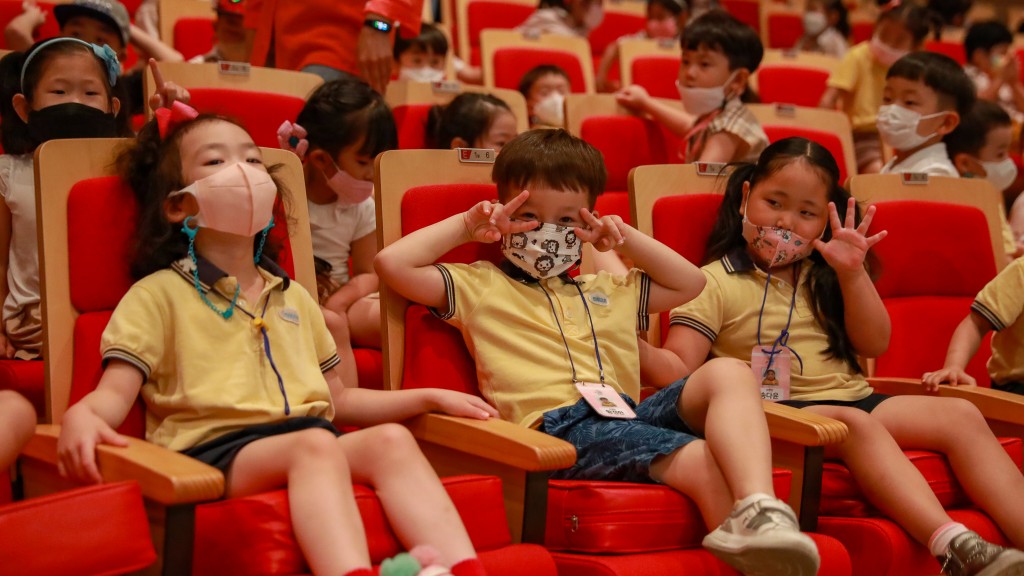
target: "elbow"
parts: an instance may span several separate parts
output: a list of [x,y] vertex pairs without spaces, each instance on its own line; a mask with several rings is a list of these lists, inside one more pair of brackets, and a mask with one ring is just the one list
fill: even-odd
[[707,283],[707,279],[703,272],[697,269],[697,273],[690,278],[687,284],[687,288],[685,292],[686,296],[685,302],[692,300],[700,295]]
[[395,260],[395,254],[391,247],[387,247],[382,250],[374,257],[371,272],[375,272],[379,282],[389,283],[394,277],[397,264]]
[[861,356],[869,358],[878,358],[887,351],[890,341],[891,334],[888,329],[875,335],[862,345],[858,347],[858,351]]

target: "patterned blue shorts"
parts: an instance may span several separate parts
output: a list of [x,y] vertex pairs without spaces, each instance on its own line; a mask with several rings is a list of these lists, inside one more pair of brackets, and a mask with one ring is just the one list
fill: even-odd
[[675,406],[686,382],[684,377],[656,393],[637,405],[626,394],[620,395],[636,412],[637,418],[633,420],[608,419],[597,415],[585,400],[581,399],[573,405],[546,412],[543,416],[541,431],[564,440],[574,445],[577,451],[577,462],[572,468],[553,472],[552,478],[590,480],[608,480],[653,483],[649,473],[651,463],[658,456],[669,454],[698,438],[681,418]]

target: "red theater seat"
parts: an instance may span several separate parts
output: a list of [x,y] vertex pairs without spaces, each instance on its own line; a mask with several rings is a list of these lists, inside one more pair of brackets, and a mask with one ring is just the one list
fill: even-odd
[[765,64],[758,71],[758,94],[762,103],[781,103],[809,107],[816,107],[820,101],[825,89],[830,72],[826,70],[776,64]]
[[512,89],[518,89],[522,76],[535,67],[542,64],[559,66],[568,74],[571,92],[578,93],[594,91],[593,65],[591,50],[586,40],[578,37],[567,37],[548,34],[535,38],[528,38],[515,31],[490,29],[481,33],[482,62],[485,86]]
[[188,17],[179,19],[174,23],[173,34],[173,47],[181,53],[183,57],[187,60],[199,55],[207,54],[213,47],[215,42],[214,33],[214,17]]
[[499,0],[471,0],[467,6],[468,37],[470,50],[470,64],[477,66],[481,64],[480,41],[481,32],[486,29],[512,29],[523,23],[536,9],[535,5],[512,3]]
[[773,12],[768,14],[766,18],[767,24],[768,43],[764,48],[792,49],[804,34],[802,16],[800,12]]

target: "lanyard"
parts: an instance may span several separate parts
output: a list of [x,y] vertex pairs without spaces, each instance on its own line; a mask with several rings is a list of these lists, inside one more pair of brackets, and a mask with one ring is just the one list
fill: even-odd
[[705,118],[696,124],[688,131],[684,137],[685,145],[683,159],[688,163],[697,161],[690,156],[697,153],[695,141],[703,137],[708,126],[724,111],[724,106],[712,112]]
[[[768,354],[768,363],[765,369],[770,369],[773,365],[774,360],[776,355],[781,353],[783,348],[789,350],[797,359],[800,365],[800,369],[801,375],[803,368],[802,359],[796,351],[788,345],[789,333],[799,282],[799,264],[797,264],[794,273],[795,280],[786,325],[774,341],[770,350],[762,349],[762,352]],[[757,346],[763,347],[761,340],[762,320],[771,278],[771,268],[769,267],[761,306],[758,319],[757,338]]]
[[[577,374],[564,331],[562,330],[556,309],[550,296],[542,283],[538,283],[541,289],[548,301],[557,327],[562,338],[570,365],[572,374],[572,383],[576,384],[579,380],[577,378]],[[604,384],[605,378],[595,330],[593,320],[588,306],[579,284],[574,281],[572,282],[579,294],[588,318],[592,334],[596,359],[598,364],[600,383]]]
[[264,318],[268,306],[271,295],[267,294],[262,311],[258,318],[253,314],[241,307],[236,305],[235,308],[248,316],[252,319],[252,325],[256,328],[260,330],[263,341],[263,348],[269,362],[277,378],[279,389],[284,399],[284,409],[285,415],[290,415],[290,407],[282,376],[276,365],[272,355],[271,347],[268,335],[268,330]]

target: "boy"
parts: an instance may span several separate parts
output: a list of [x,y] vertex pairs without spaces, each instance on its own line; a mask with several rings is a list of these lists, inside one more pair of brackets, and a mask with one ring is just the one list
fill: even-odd
[[744,105],[741,97],[746,93],[748,77],[758,68],[764,53],[760,38],[754,30],[724,11],[713,10],[690,22],[683,34],[682,59],[677,82],[684,111],[653,99],[641,86],[632,85],[618,93],[615,98],[622,105],[638,113],[649,115],[683,140],[681,155],[685,162],[755,162],[768,143],[768,139],[756,118]]
[[399,79],[426,82],[437,82],[445,79],[446,59],[449,47],[448,41],[443,32],[431,24],[422,23],[419,36],[409,39],[405,39],[400,36],[396,37],[393,51],[395,64]]
[[557,128],[564,127],[564,100],[571,90],[569,75],[558,65],[544,64],[532,68],[520,79],[519,90],[527,101],[529,122],[531,128]]
[[965,368],[978,349],[982,339],[991,329],[996,331],[991,340],[992,357],[988,361],[987,367],[993,389],[1024,395],[1024,259],[1016,259],[982,289],[971,306],[970,312],[959,325],[951,338],[944,366],[940,371],[924,373],[922,380],[931,390],[936,390],[940,384],[974,386],[978,383],[965,372]]
[[195,56],[188,61],[192,63],[207,63],[224,61],[241,62],[249,62],[249,48],[246,38],[247,33],[244,27],[245,0],[213,0],[216,17],[214,21],[214,45],[208,53]]
[[964,45],[968,63],[963,69],[976,85],[978,98],[999,103],[1017,124],[1024,122],[1024,87],[1019,76],[1019,61],[1010,51],[1014,36],[1003,23],[994,20],[974,24],[968,30],[964,40]]
[[[961,177],[970,178],[986,178],[998,191],[1003,192],[1015,182],[1018,173],[1017,166],[1009,155],[1013,128],[1010,116],[996,103],[979,99],[957,127],[943,139],[950,158]],[[1012,259],[1024,254],[1024,245],[1018,243],[1000,204],[1005,251]]]
[[894,157],[882,167],[881,173],[926,173],[939,176],[959,176],[947,153],[943,137],[953,131],[970,110],[975,100],[974,85],[955,61],[947,56],[929,52],[915,52],[898,59],[887,72],[882,105],[878,111],[877,126],[883,142],[893,149]]
[[[607,177],[599,151],[563,130],[534,130],[521,135],[505,145],[492,170],[500,202],[482,202],[467,211],[418,231],[381,250],[374,264],[381,278],[406,298],[432,307],[434,313],[460,330],[474,356],[481,391],[503,418],[567,440],[576,446],[578,460],[572,468],[555,473],[555,477],[663,483],[694,498],[709,526],[723,524],[706,537],[703,545],[728,563],[746,572],[773,556],[786,574],[815,574],[819,561],[815,545],[799,529],[790,507],[771,496],[770,445],[757,386],[746,364],[714,361],[636,405],[640,387],[636,328],[645,329],[647,314],[668,309],[699,294],[705,282],[702,273],[675,252],[624,223],[616,216],[596,217],[591,211]],[[650,274],[634,269],[623,277],[604,272],[571,279],[567,273],[578,264],[583,241],[603,252],[614,248]],[[452,248],[470,241],[489,243],[501,240],[505,260],[499,267],[487,262],[433,265],[438,258]],[[714,448],[696,436],[697,430],[713,438]]]

